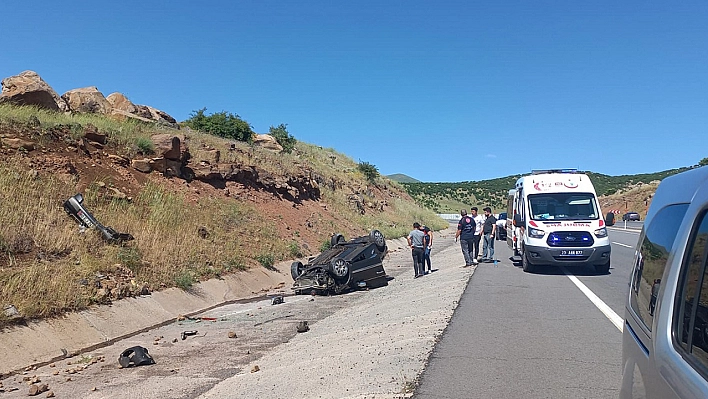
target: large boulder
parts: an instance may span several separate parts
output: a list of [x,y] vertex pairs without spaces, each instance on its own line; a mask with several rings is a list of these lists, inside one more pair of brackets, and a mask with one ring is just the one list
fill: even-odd
[[181,152],[182,148],[181,143],[184,138],[170,134],[158,134],[150,137],[154,145],[156,155],[161,158],[179,161],[184,160]]
[[120,121],[124,121],[129,119],[138,120],[142,122],[149,123],[153,123],[155,122],[151,119],[139,116],[129,112],[114,108],[110,111],[110,116],[115,119]]
[[85,113],[98,113],[108,115],[113,107],[103,95],[94,85],[90,87],[87,87],[70,90],[63,94],[62,97],[68,105],[70,110],[74,112]]
[[11,103],[19,105],[32,105],[51,110],[65,112],[69,109],[66,103],[36,72],[28,70],[14,76],[3,79],[1,83],[2,87],[2,91],[0,94],[0,103]]
[[126,97],[121,93],[115,92],[108,95],[106,99],[111,105],[113,109],[117,109],[123,111],[133,114],[135,114],[137,110],[136,106]]
[[155,108],[149,106],[145,106],[149,111],[151,115],[151,119],[159,123],[161,123],[177,129],[179,128],[179,126],[174,118],[165,112]]
[[256,134],[253,140],[253,144],[260,147],[279,153],[283,151],[283,148],[277,141],[273,136],[266,134]]

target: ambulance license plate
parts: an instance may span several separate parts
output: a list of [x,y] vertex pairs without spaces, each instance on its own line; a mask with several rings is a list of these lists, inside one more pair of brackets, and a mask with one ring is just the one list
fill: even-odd
[[583,256],[583,251],[581,250],[561,250],[560,252],[560,256]]

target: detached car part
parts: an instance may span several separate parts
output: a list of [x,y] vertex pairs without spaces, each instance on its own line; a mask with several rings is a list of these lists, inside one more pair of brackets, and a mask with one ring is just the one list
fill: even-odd
[[346,241],[343,235],[339,234],[332,235],[330,242],[331,247],[316,257],[310,259],[307,265],[299,261],[293,262],[291,266],[291,275],[294,280],[293,289],[296,294],[308,293],[325,294],[333,293],[337,294],[352,289],[387,286],[389,278],[386,274],[382,262],[388,251],[383,234],[377,230],[372,230],[369,235],[356,238]]
[[150,365],[155,363],[153,359],[149,354],[147,349],[143,347],[139,346],[135,346],[127,349],[120,354],[118,360],[120,365],[124,368],[132,366]]
[[94,228],[101,232],[104,239],[112,243],[119,243],[125,241],[134,240],[133,236],[127,233],[119,233],[110,227],[104,226],[99,222],[95,218],[83,205],[83,196],[79,193],[70,198],[63,203],[64,210],[82,226],[86,228]]

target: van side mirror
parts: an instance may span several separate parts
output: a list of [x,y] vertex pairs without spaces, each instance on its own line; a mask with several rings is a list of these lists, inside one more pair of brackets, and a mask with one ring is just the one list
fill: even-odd
[[605,224],[608,226],[613,226],[615,223],[615,219],[614,221],[615,215],[613,212],[608,212],[605,219]]
[[516,227],[520,227],[524,226],[525,222],[522,218],[520,214],[514,214],[513,221],[513,225]]

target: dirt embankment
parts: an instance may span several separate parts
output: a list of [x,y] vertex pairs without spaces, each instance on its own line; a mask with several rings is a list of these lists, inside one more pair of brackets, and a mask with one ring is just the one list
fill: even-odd
[[647,184],[641,183],[623,190],[621,190],[617,193],[607,196],[603,196],[599,197],[600,206],[602,207],[603,212],[607,213],[611,211],[617,211],[619,217],[626,212],[638,212],[642,221],[646,217],[647,211],[650,205],[657,187],[660,181],[655,181]]

